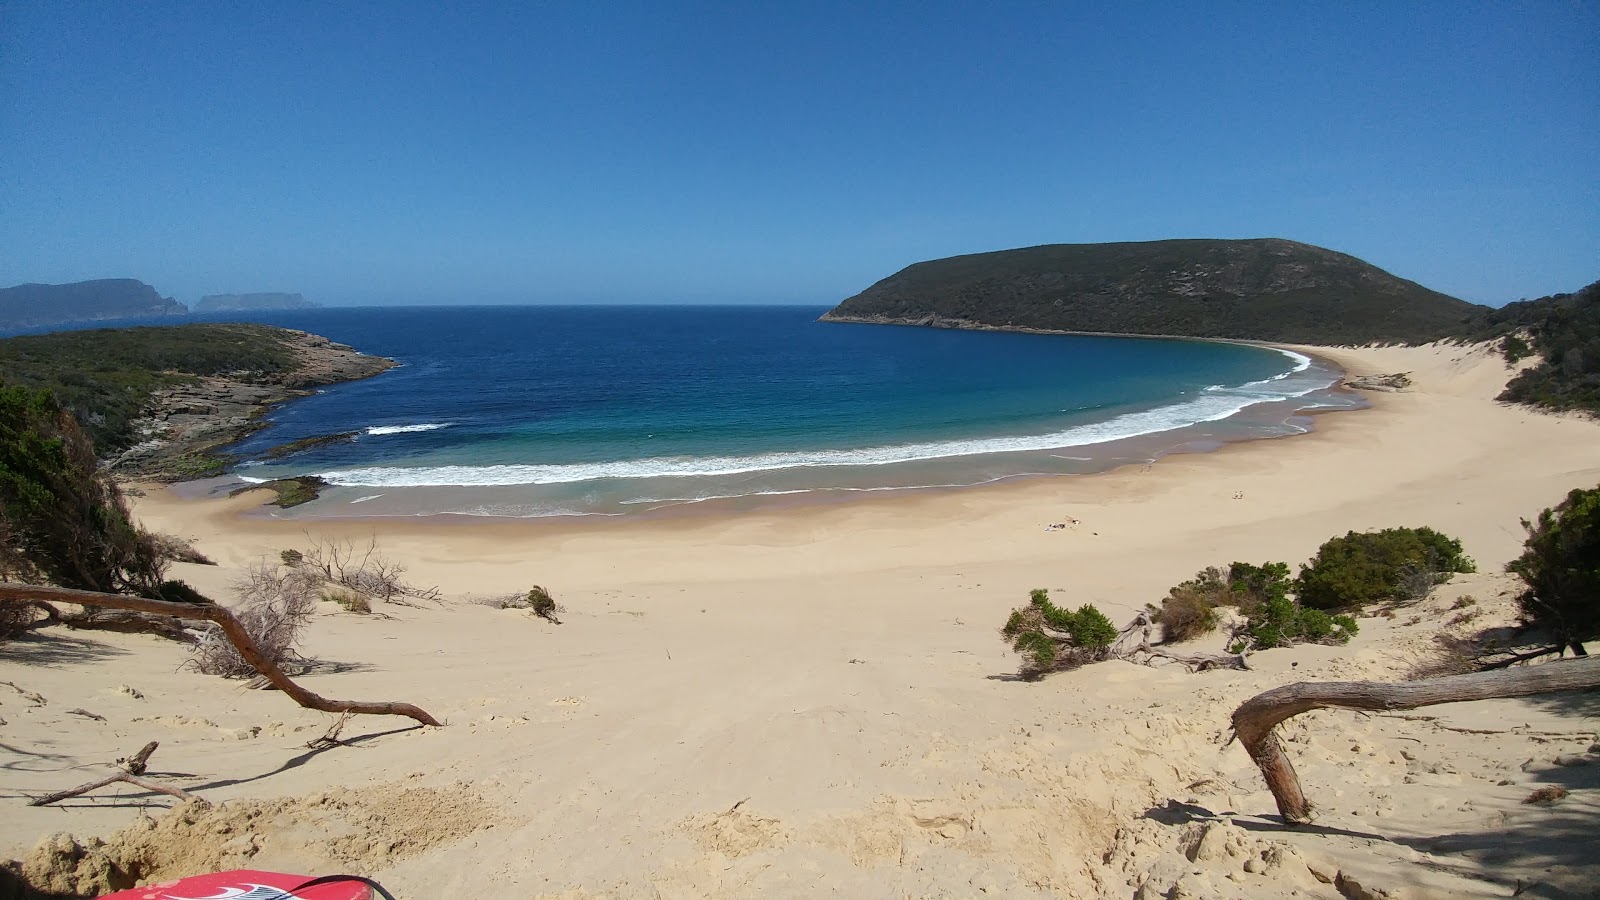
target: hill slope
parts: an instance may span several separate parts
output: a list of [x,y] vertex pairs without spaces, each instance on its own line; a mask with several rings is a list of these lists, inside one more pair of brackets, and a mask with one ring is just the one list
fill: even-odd
[[1448,335],[1485,308],[1426,289],[1347,255],[1309,245],[1278,239],[1220,240],[1195,239],[1129,243],[1051,245],[953,257],[914,264],[850,298],[823,316],[824,320],[987,328],[1011,328],[1248,339],[1333,344],[1425,341]]
[[1560,410],[1580,409],[1600,415],[1600,282],[1595,282],[1573,293],[1511,303],[1488,314],[1480,330],[1496,335],[1521,330],[1531,338],[1531,350],[1540,356],[1539,362],[1518,374],[1498,399]]
[[102,279],[57,285],[31,283],[0,289],[0,328],[22,328],[61,323],[144,316],[185,314],[188,309],[174,299],[161,297],[153,287],[135,279]]

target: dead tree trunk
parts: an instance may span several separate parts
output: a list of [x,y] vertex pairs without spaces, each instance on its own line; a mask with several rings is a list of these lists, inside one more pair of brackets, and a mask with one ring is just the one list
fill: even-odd
[[1312,805],[1304,796],[1297,776],[1274,731],[1276,725],[1296,715],[1321,707],[1379,711],[1400,710],[1446,703],[1533,695],[1544,693],[1600,687],[1600,657],[1590,657],[1520,669],[1494,671],[1421,680],[1407,683],[1355,682],[1296,683],[1266,691],[1247,700],[1235,710],[1232,720],[1236,735],[1261,770],[1285,821],[1301,825],[1312,820]]
[[441,722],[413,704],[384,701],[367,702],[327,699],[298,685],[265,656],[243,625],[225,608],[216,604],[192,604],[148,599],[140,597],[53,587],[0,583],[0,603],[27,605],[36,602],[61,602],[133,611],[216,623],[247,662],[277,687],[303,707],[325,712],[407,716],[427,726],[439,726]]
[[1141,612],[1120,631],[1117,639],[1107,651],[1108,657],[1120,659],[1138,664],[1151,665],[1155,659],[1164,659],[1179,663],[1193,672],[1222,668],[1249,670],[1246,651],[1235,654],[1201,653],[1177,653],[1157,647],[1151,641],[1154,625],[1153,617],[1147,612]]

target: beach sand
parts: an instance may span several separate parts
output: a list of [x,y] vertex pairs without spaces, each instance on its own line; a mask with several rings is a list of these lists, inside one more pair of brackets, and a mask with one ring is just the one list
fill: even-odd
[[[1401,715],[1312,712],[1286,726],[1287,747],[1320,814],[1316,828],[1282,829],[1258,772],[1228,734],[1228,716],[1241,699],[1292,680],[1402,679],[1443,629],[1459,633],[1509,621],[1513,580],[1495,573],[1521,550],[1521,519],[1600,479],[1600,422],[1493,403],[1511,370],[1486,348],[1309,349],[1359,374],[1410,372],[1410,391],[1370,394],[1372,409],[1317,417],[1315,433],[1166,458],[1151,467],[836,503],[592,522],[346,520],[288,523],[248,514],[266,495],[189,502],[155,489],[135,503],[148,527],[192,538],[220,567],[177,565],[174,574],[217,597],[244,565],[320,536],[378,543],[417,583],[440,586],[446,601],[353,615],[326,604],[305,635],[303,652],[325,663],[302,683],[330,697],[413,701],[449,724],[432,730],[382,716],[352,719],[338,748],[306,748],[336,717],[297,708],[281,694],[183,670],[183,648],[155,637],[51,630],[0,649],[0,678],[46,697],[39,707],[0,684],[0,853],[47,865],[40,838],[62,830],[142,860],[149,878],[224,866],[370,873],[400,897],[1160,897],[1512,896],[1593,896],[1600,768],[1551,764],[1594,744],[1600,703],[1590,697],[1457,704]],[[1397,525],[1428,525],[1461,538],[1484,574],[1460,577],[1396,619],[1367,618],[1352,645],[1261,652],[1252,671],[1197,674],[1110,662],[1024,684],[996,629],[1036,586],[1073,605],[1092,601],[1119,624],[1200,568],[1236,560],[1302,562],[1334,534]],[[151,739],[161,741],[152,772],[224,806],[162,817],[172,800],[126,788],[48,808],[26,808],[23,796],[78,784]],[[562,626],[468,601],[544,585],[567,607]],[[1480,619],[1448,626],[1456,598],[1475,595]],[[1572,792],[1551,806],[1521,803],[1547,783]]]

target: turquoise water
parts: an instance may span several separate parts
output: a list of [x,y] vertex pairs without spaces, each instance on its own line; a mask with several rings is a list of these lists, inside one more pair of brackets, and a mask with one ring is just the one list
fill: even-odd
[[[821,307],[459,307],[319,310],[258,314],[255,319],[316,332],[401,361],[402,367],[378,378],[333,387],[274,413],[271,427],[235,448],[250,479],[315,473],[337,487],[295,515],[389,515],[451,512],[486,515],[617,514],[709,499],[972,484],[1021,475],[1083,472],[1240,438],[1275,436],[1305,430],[1302,409],[1350,404],[1325,390],[1337,375],[1301,356],[1259,347],[1201,342],[938,330],[815,322]],[[270,463],[256,460],[266,448],[305,436],[358,430],[359,439]]]

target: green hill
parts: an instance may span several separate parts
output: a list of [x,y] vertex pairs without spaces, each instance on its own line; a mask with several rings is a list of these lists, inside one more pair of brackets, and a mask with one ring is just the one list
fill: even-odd
[[1002,328],[1226,338],[1329,344],[1384,342],[1423,342],[1453,334],[1487,309],[1422,287],[1346,254],[1280,239],[1218,240],[1190,239],[1132,243],[1058,244],[953,257],[914,264],[840,303],[823,320],[977,328]]

